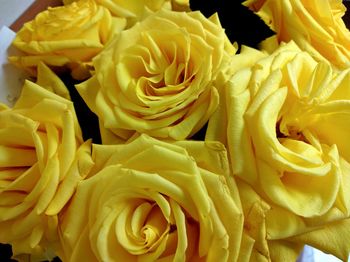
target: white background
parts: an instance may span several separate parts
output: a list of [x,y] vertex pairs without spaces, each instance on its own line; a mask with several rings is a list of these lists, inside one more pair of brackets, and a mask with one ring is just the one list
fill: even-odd
[[5,25],[10,26],[27,8],[35,1],[33,0],[0,0],[0,7],[1,5],[0,14],[0,28]]

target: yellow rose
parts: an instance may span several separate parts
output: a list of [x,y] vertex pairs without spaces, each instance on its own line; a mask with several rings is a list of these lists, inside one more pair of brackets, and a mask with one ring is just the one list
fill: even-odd
[[126,140],[136,132],[148,134],[155,137],[182,140],[196,133],[206,122],[218,105],[218,92],[214,82],[219,73],[226,67],[231,54],[235,52],[234,46],[227,45],[227,39],[223,29],[218,22],[217,16],[213,16],[210,21],[198,12],[184,13],[163,10],[150,16],[130,29],[122,32],[93,62],[97,72],[92,78],[77,86],[79,92],[92,111],[96,113],[100,120],[102,138],[106,144],[121,140]]
[[25,24],[17,34],[15,39],[12,44],[25,53],[23,56],[10,57],[10,61],[21,67],[25,68],[35,75],[37,66],[41,61],[50,66],[68,66],[72,71],[72,76],[79,79],[88,77],[88,63],[91,63],[92,58],[98,54],[113,35],[124,28],[126,22],[112,17],[110,13],[106,8],[99,6],[92,0],[81,0],[66,6],[61,6],[49,9],[38,14],[35,19]]
[[[347,136],[350,131],[350,97],[349,88],[350,70],[339,72],[332,69],[330,64],[317,62],[307,53],[301,51],[293,42],[282,46],[269,56],[265,56],[254,64],[236,72],[227,84],[221,98],[224,115],[214,115],[212,120],[216,127],[209,122],[207,140],[221,140],[227,145],[234,175],[248,183],[272,208],[266,215],[267,221],[266,238],[272,241],[288,238],[306,233],[331,229],[335,238],[350,233],[350,229],[346,231],[339,231],[336,222],[350,217],[350,148]],[[350,242],[346,242],[340,247],[329,243],[328,248],[336,255],[343,258],[344,250],[350,250]],[[314,242],[323,242],[320,234],[313,233]],[[242,200],[243,207],[246,203]]]
[[20,258],[26,254],[32,254],[32,257],[47,259],[52,250],[51,243],[58,241],[57,228],[58,219],[57,215],[68,201],[72,195],[79,180],[86,176],[93,163],[90,154],[90,142],[83,143],[80,129],[75,114],[73,103],[48,91],[34,83],[27,81],[24,86],[20,97],[12,109],[1,104],[0,115],[0,243],[8,243],[12,245],[14,257]]
[[185,141],[174,144],[159,141],[146,135],[142,135],[129,143],[121,145],[93,145],[94,167],[88,178],[81,182],[69,206],[60,218],[60,234],[63,250],[59,256],[65,261],[216,261],[236,261],[239,254],[243,222],[238,192],[235,184],[229,174],[225,148],[219,142],[195,142]]
[[326,0],[322,1],[312,0],[247,0],[244,4],[258,14],[270,28],[276,32],[278,42],[288,42],[291,40],[295,41],[302,50],[309,52],[312,56],[318,60],[327,60],[340,69],[344,69],[350,67],[350,32],[346,27],[342,19],[345,13],[346,9],[341,0]]
[[[133,26],[137,21],[141,21],[151,13],[159,10],[163,8],[171,10],[180,11],[189,11],[189,0],[139,0],[135,1],[115,0],[93,0],[98,4],[107,8],[111,12],[113,16],[127,19],[127,27]],[[67,5],[78,0],[63,0],[64,4]]]

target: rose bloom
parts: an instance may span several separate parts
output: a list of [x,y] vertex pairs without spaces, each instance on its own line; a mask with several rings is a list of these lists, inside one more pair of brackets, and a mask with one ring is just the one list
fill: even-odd
[[[348,189],[350,184],[350,154],[347,136],[350,131],[350,95],[349,88],[350,70],[340,72],[333,70],[331,65],[323,62],[318,63],[307,53],[301,51],[293,42],[282,46],[269,56],[265,56],[252,65],[236,72],[227,84],[221,98],[224,114],[215,114],[209,124],[206,140],[216,140],[223,141],[228,149],[234,175],[246,182],[266,201],[271,210],[264,215],[267,219],[266,238],[270,240],[284,239],[310,232],[312,237],[303,239],[315,245],[344,259],[344,250],[350,251],[349,240],[341,244],[334,241],[324,241],[325,230],[329,231],[326,239],[334,239],[342,243],[341,236],[350,232],[337,224],[350,217],[350,193]],[[320,231],[316,234],[311,232],[316,230]],[[243,207],[247,204],[242,200]]]
[[122,32],[93,62],[97,72],[92,78],[77,86],[79,92],[92,111],[98,114],[103,143],[114,143],[126,140],[136,132],[145,133],[158,138],[169,138],[181,140],[193,135],[205,124],[218,105],[218,92],[214,82],[221,71],[225,69],[231,56],[235,52],[235,48],[228,42],[224,30],[220,25],[217,16],[213,16],[210,20],[198,12],[185,13],[163,10],[150,16],[130,29]]
[[[150,14],[159,10],[163,8],[170,10],[181,11],[189,11],[189,0],[139,0],[135,1],[113,0],[94,0],[97,4],[106,7],[110,11],[113,16],[121,18],[125,18],[127,21],[127,27],[133,26],[137,21],[141,21]],[[78,0],[63,0],[63,3],[66,5]]]
[[88,178],[79,184],[76,193],[67,209],[60,217],[60,233],[63,250],[57,254],[65,261],[235,261],[239,260],[243,221],[238,193],[234,180],[229,177],[228,162],[225,149],[219,142],[203,142],[183,141],[172,144],[159,141],[146,135],[141,135],[130,143],[119,145],[93,145],[93,156],[95,164]]
[[66,6],[61,6],[49,9],[38,14],[35,19],[25,24],[16,35],[13,45],[25,53],[23,56],[10,57],[10,61],[36,75],[36,67],[41,61],[50,66],[68,66],[72,72],[73,77],[79,79],[87,78],[89,75],[89,65],[93,57],[97,55],[112,36],[122,30],[125,26],[125,21],[112,17],[110,13],[106,8],[99,6],[92,0],[81,0]]
[[[45,89],[34,83],[27,81],[24,85],[21,95],[13,108],[9,108],[4,105],[0,105],[0,243],[7,243],[12,245],[14,258],[25,260],[26,254],[31,254],[33,260],[49,259],[52,254],[51,243],[58,241],[57,226],[58,220],[57,215],[68,201],[72,195],[79,180],[84,179],[92,165],[91,156],[90,142],[83,143],[80,129],[75,114],[72,102],[65,99]],[[51,82],[44,76],[40,76],[41,82]]]
[[345,13],[346,9],[341,0],[326,0],[322,1],[312,0],[247,0],[244,4],[259,15],[272,30],[276,32],[278,42],[288,42],[291,40],[295,41],[301,49],[307,51],[319,61],[324,60],[328,60],[335,66],[340,69],[347,69],[350,65],[350,32],[347,28],[342,19]]

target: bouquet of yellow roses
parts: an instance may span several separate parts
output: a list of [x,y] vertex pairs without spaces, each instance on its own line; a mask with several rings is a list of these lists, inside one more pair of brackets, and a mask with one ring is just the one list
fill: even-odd
[[[18,31],[12,45],[22,52],[8,60],[29,73],[32,77],[25,81],[20,95],[12,107],[0,103],[0,243],[12,245],[13,259],[21,261],[51,260],[55,257],[65,261],[295,261],[306,244],[346,260],[350,251],[350,142],[346,139],[350,132],[350,33],[342,19],[346,9],[340,0],[248,0],[238,6],[259,21],[258,16],[267,24],[262,40],[237,22],[242,16],[232,17],[233,10],[228,1],[219,1],[212,5],[183,0],[64,0],[61,6],[49,8],[41,12]],[[244,41],[240,34],[250,35],[258,44]]]

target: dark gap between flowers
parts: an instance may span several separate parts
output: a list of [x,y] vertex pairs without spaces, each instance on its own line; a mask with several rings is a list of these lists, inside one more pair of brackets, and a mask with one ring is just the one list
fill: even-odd
[[97,115],[92,112],[88,107],[82,98],[79,94],[74,85],[80,83],[79,81],[73,79],[68,73],[63,73],[65,74],[60,75],[61,80],[64,82],[68,89],[75,108],[76,113],[82,132],[84,141],[91,139],[94,144],[101,144],[101,139],[99,127],[98,119]]
[[209,0],[205,1],[201,0],[190,0],[190,6],[192,10],[199,10],[207,17],[209,17],[216,12],[217,12],[222,26],[231,42],[236,42],[240,45],[245,45],[256,48],[261,41],[273,35],[274,33],[261,19],[246,7],[242,5],[243,0]]
[[[0,244],[0,262],[15,262],[18,260],[11,259],[12,255],[12,250],[11,245],[7,244]],[[50,262],[63,262],[57,257],[56,257]],[[45,262],[49,262],[47,261],[42,261]]]

